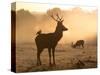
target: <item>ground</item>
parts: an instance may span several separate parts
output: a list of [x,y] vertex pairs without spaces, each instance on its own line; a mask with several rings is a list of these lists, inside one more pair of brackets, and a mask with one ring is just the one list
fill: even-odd
[[16,47],[17,45],[16,50],[16,72],[29,72],[44,71],[60,70],[76,69],[92,68],[96,68],[97,66],[97,47],[94,45],[85,45],[85,48],[73,48],[68,44],[59,44],[57,45],[55,54],[56,64],[55,66],[49,66],[49,58],[47,49],[44,49],[44,50],[41,55],[42,66],[41,64],[41,66],[37,66],[36,63],[37,58],[36,60],[37,55],[36,57],[37,50],[36,45],[32,43],[23,43],[21,44],[17,44]]

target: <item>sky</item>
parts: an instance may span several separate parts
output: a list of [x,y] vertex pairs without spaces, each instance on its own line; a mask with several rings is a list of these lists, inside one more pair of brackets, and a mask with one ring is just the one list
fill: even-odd
[[[75,6],[70,4],[71,5],[67,5],[63,4],[65,5],[61,4],[47,4],[43,3],[45,4],[41,3],[33,3],[35,4],[31,3],[27,3],[19,2],[17,3],[16,4],[16,10],[19,10],[23,8],[23,9],[33,12],[31,11],[41,12],[45,12],[49,9],[56,7],[58,7],[64,9],[70,9],[75,7]],[[92,6],[80,6],[83,10],[87,11],[91,11],[96,9],[96,7]],[[79,5],[76,6],[77,8],[78,6]]]

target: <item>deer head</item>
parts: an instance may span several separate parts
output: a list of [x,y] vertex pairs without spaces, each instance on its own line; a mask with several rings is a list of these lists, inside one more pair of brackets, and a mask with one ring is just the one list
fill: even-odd
[[75,43],[74,45],[72,41],[71,46],[71,47],[75,48]]
[[53,15],[53,13],[51,16],[53,20],[55,20],[57,23],[56,31],[67,31],[69,29],[67,28],[63,25],[63,21],[65,20],[62,19],[63,17],[60,18],[58,14],[56,14],[57,19],[55,19],[55,17]]

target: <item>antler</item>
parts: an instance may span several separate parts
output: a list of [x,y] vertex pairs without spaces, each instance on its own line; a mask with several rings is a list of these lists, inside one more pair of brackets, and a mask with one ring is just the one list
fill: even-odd
[[53,14],[49,16],[51,16],[55,21],[59,21],[58,20],[54,18]]
[[60,18],[57,12],[57,15],[56,15],[59,20],[62,21],[64,21],[62,19],[63,17]]
[[54,20],[58,22],[59,21],[63,21],[63,19],[62,18],[64,17],[62,17],[60,18],[57,12],[57,15],[56,13],[57,19],[55,19],[54,15],[53,17],[53,12],[52,15],[50,15]]

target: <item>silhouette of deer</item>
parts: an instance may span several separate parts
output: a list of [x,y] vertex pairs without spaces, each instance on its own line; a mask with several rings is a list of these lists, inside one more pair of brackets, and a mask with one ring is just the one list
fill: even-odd
[[55,18],[53,14],[51,15],[50,15],[52,19],[56,21],[57,23],[56,29],[53,33],[49,33],[45,34],[46,33],[41,33],[41,29],[39,32],[36,33],[38,34],[35,39],[36,44],[37,48],[37,65],[41,65],[42,63],[41,62],[40,55],[42,51],[46,48],[48,49],[49,57],[49,65],[52,65],[51,62],[51,54],[52,52],[53,60],[53,65],[56,65],[55,64],[55,48],[58,42],[62,37],[63,35],[63,31],[67,31],[68,29],[63,25],[63,21],[64,21],[61,16],[61,19],[58,14],[54,15],[57,17]]
[[72,45],[71,45],[73,48],[80,47],[84,48],[84,40],[78,40],[74,45],[72,41]]

